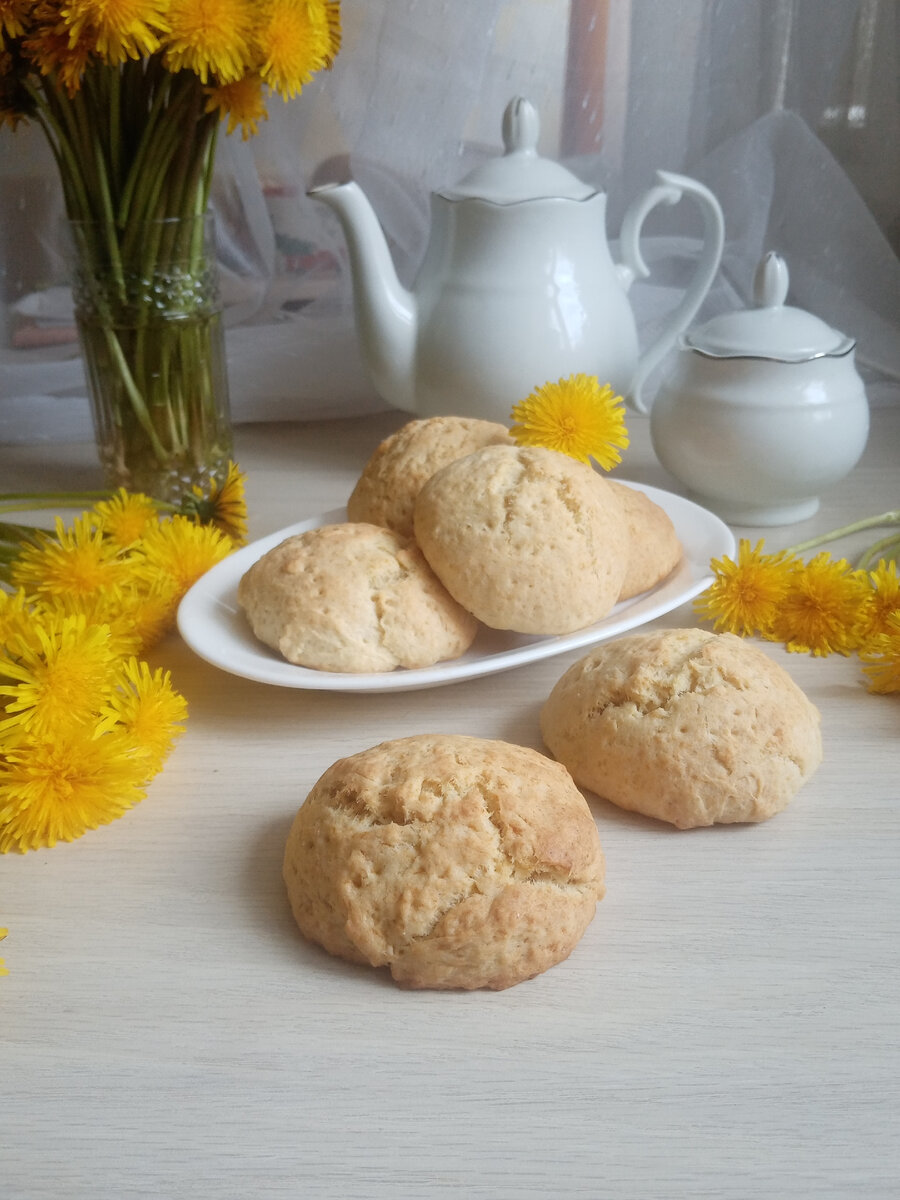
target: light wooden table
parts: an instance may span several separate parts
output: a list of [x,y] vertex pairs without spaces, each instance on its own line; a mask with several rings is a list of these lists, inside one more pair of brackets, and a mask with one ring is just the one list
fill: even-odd
[[[367,696],[279,689],[234,678],[203,663],[173,634],[156,654],[191,704],[187,731],[143,804],[120,820],[70,845],[0,860],[0,922],[11,929],[1,950],[12,973],[0,981],[0,1195],[6,1200],[201,1200],[576,1197],[616,1200],[888,1198],[900,1195],[898,1007],[900,930],[900,697],[868,695],[854,659],[801,657],[766,645],[823,711],[824,766],[784,813],[765,825],[680,832],[592,801],[607,858],[608,895],[569,961],[502,994],[408,993],[378,973],[329,958],[299,938],[285,900],[279,866],[290,820],[316,778],[335,759],[381,740],[428,730],[497,737],[540,748],[537,711],[574,654],[433,691]],[[405,418],[386,414],[354,421],[239,428],[253,538],[341,504],[375,443]],[[804,526],[768,531],[772,548],[900,503],[900,411],[880,410],[864,461]],[[0,447],[0,489],[100,486],[91,446]],[[672,489],[650,452],[645,425],[632,420],[633,444],[621,474]],[[689,606],[656,624],[693,623]]]

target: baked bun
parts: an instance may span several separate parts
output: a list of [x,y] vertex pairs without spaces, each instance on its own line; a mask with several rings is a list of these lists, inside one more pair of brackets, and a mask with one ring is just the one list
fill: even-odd
[[441,467],[482,447],[494,444],[513,444],[508,428],[498,423],[455,416],[440,416],[411,421],[381,442],[365,466],[347,502],[348,520],[386,526],[407,537],[413,535],[413,511],[415,498],[425,481]]
[[397,983],[413,988],[504,989],[538,974],[567,957],[586,929],[604,892],[602,851],[596,826],[586,802],[563,767],[534,750],[498,741],[451,735],[422,735],[386,742],[334,763],[319,779],[295,817],[285,848],[284,877],[293,914],[303,934],[332,954],[354,962],[388,967]]
[[617,601],[628,562],[628,535],[621,505],[609,483],[584,464],[551,449],[493,445],[459,459],[438,471],[423,485],[415,504],[415,537],[433,569],[453,596],[489,627],[529,634],[560,635],[583,628],[604,617]]
[[430,568],[415,543],[387,529],[363,523],[344,523],[320,527],[286,539],[255,562],[240,580],[237,597],[256,636],[293,664],[333,672],[388,672],[398,667],[419,668],[461,655],[473,643],[478,622],[451,597]]
[[581,786],[621,807],[666,821],[682,829],[719,823],[761,822],[783,809],[822,761],[819,712],[783,668],[756,647],[735,636],[691,628],[642,633],[603,643],[575,664],[558,681],[542,709],[540,723],[545,744]]
[[683,549],[673,524],[667,513],[641,490],[610,478],[609,482],[622,506],[629,536],[629,550],[627,570],[619,595],[620,600],[628,599],[653,587],[671,573],[682,557]]

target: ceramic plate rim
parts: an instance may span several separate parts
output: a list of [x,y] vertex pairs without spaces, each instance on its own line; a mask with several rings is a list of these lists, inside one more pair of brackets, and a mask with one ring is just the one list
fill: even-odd
[[483,629],[465,656],[427,668],[365,674],[349,674],[320,671],[290,664],[255,638],[236,603],[237,582],[254,561],[286,538],[326,524],[346,521],[346,509],[338,508],[298,522],[260,538],[234,552],[203,575],[185,594],[178,609],[177,624],[183,640],[199,657],[227,673],[258,682],[290,688],[347,692],[390,692],[434,687],[497,673],[605,640],[636,628],[684,604],[705,589],[711,581],[710,559],[734,554],[736,538],[725,523],[708,510],[686,498],[643,483],[619,481],[644,493],[668,513],[683,544],[684,556],[673,572],[654,588],[616,606],[602,621],[571,634],[547,637],[531,637]]

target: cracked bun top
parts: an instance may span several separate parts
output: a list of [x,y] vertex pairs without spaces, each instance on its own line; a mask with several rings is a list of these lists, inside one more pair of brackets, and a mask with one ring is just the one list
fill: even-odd
[[420,668],[464,654],[474,639],[479,623],[452,598],[434,574],[415,543],[392,532],[363,522],[323,526],[288,538],[256,561],[239,581],[238,598],[256,637],[296,665],[333,672],[387,672],[399,667]]
[[423,485],[436,471],[451,462],[487,445],[512,443],[511,435],[504,425],[479,419],[454,416],[438,416],[411,421],[381,442],[366,464],[347,502],[347,520],[386,526],[407,537],[413,536],[413,515],[415,498]]
[[503,989],[538,974],[568,956],[586,929],[604,892],[602,851],[596,826],[586,802],[565,768],[534,750],[499,741],[452,735],[420,735],[386,742],[334,763],[317,782],[294,819],[284,857],[284,877],[294,917],[304,935],[338,957],[389,969],[397,983],[414,988]]
[[822,760],[819,712],[783,668],[760,649],[735,636],[692,628],[644,632],[603,643],[568,669],[556,684],[540,713],[543,742],[580,785],[620,807],[666,821],[682,829],[719,823],[760,822],[783,810]]
[[629,534],[622,507],[611,485],[588,466],[558,452],[542,448],[497,445],[481,449],[442,468],[425,483],[416,500],[414,517],[415,537],[431,566],[451,594],[488,627],[527,634],[559,635],[587,627],[605,616],[618,600],[629,558]]

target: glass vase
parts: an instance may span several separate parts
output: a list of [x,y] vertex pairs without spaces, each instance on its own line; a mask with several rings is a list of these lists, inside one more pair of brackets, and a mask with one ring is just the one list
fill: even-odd
[[71,221],[73,299],[99,456],[108,487],[121,487],[176,504],[196,485],[206,491],[212,480],[223,481],[233,449],[221,305],[218,287],[212,214],[163,219],[121,227],[92,221]]

